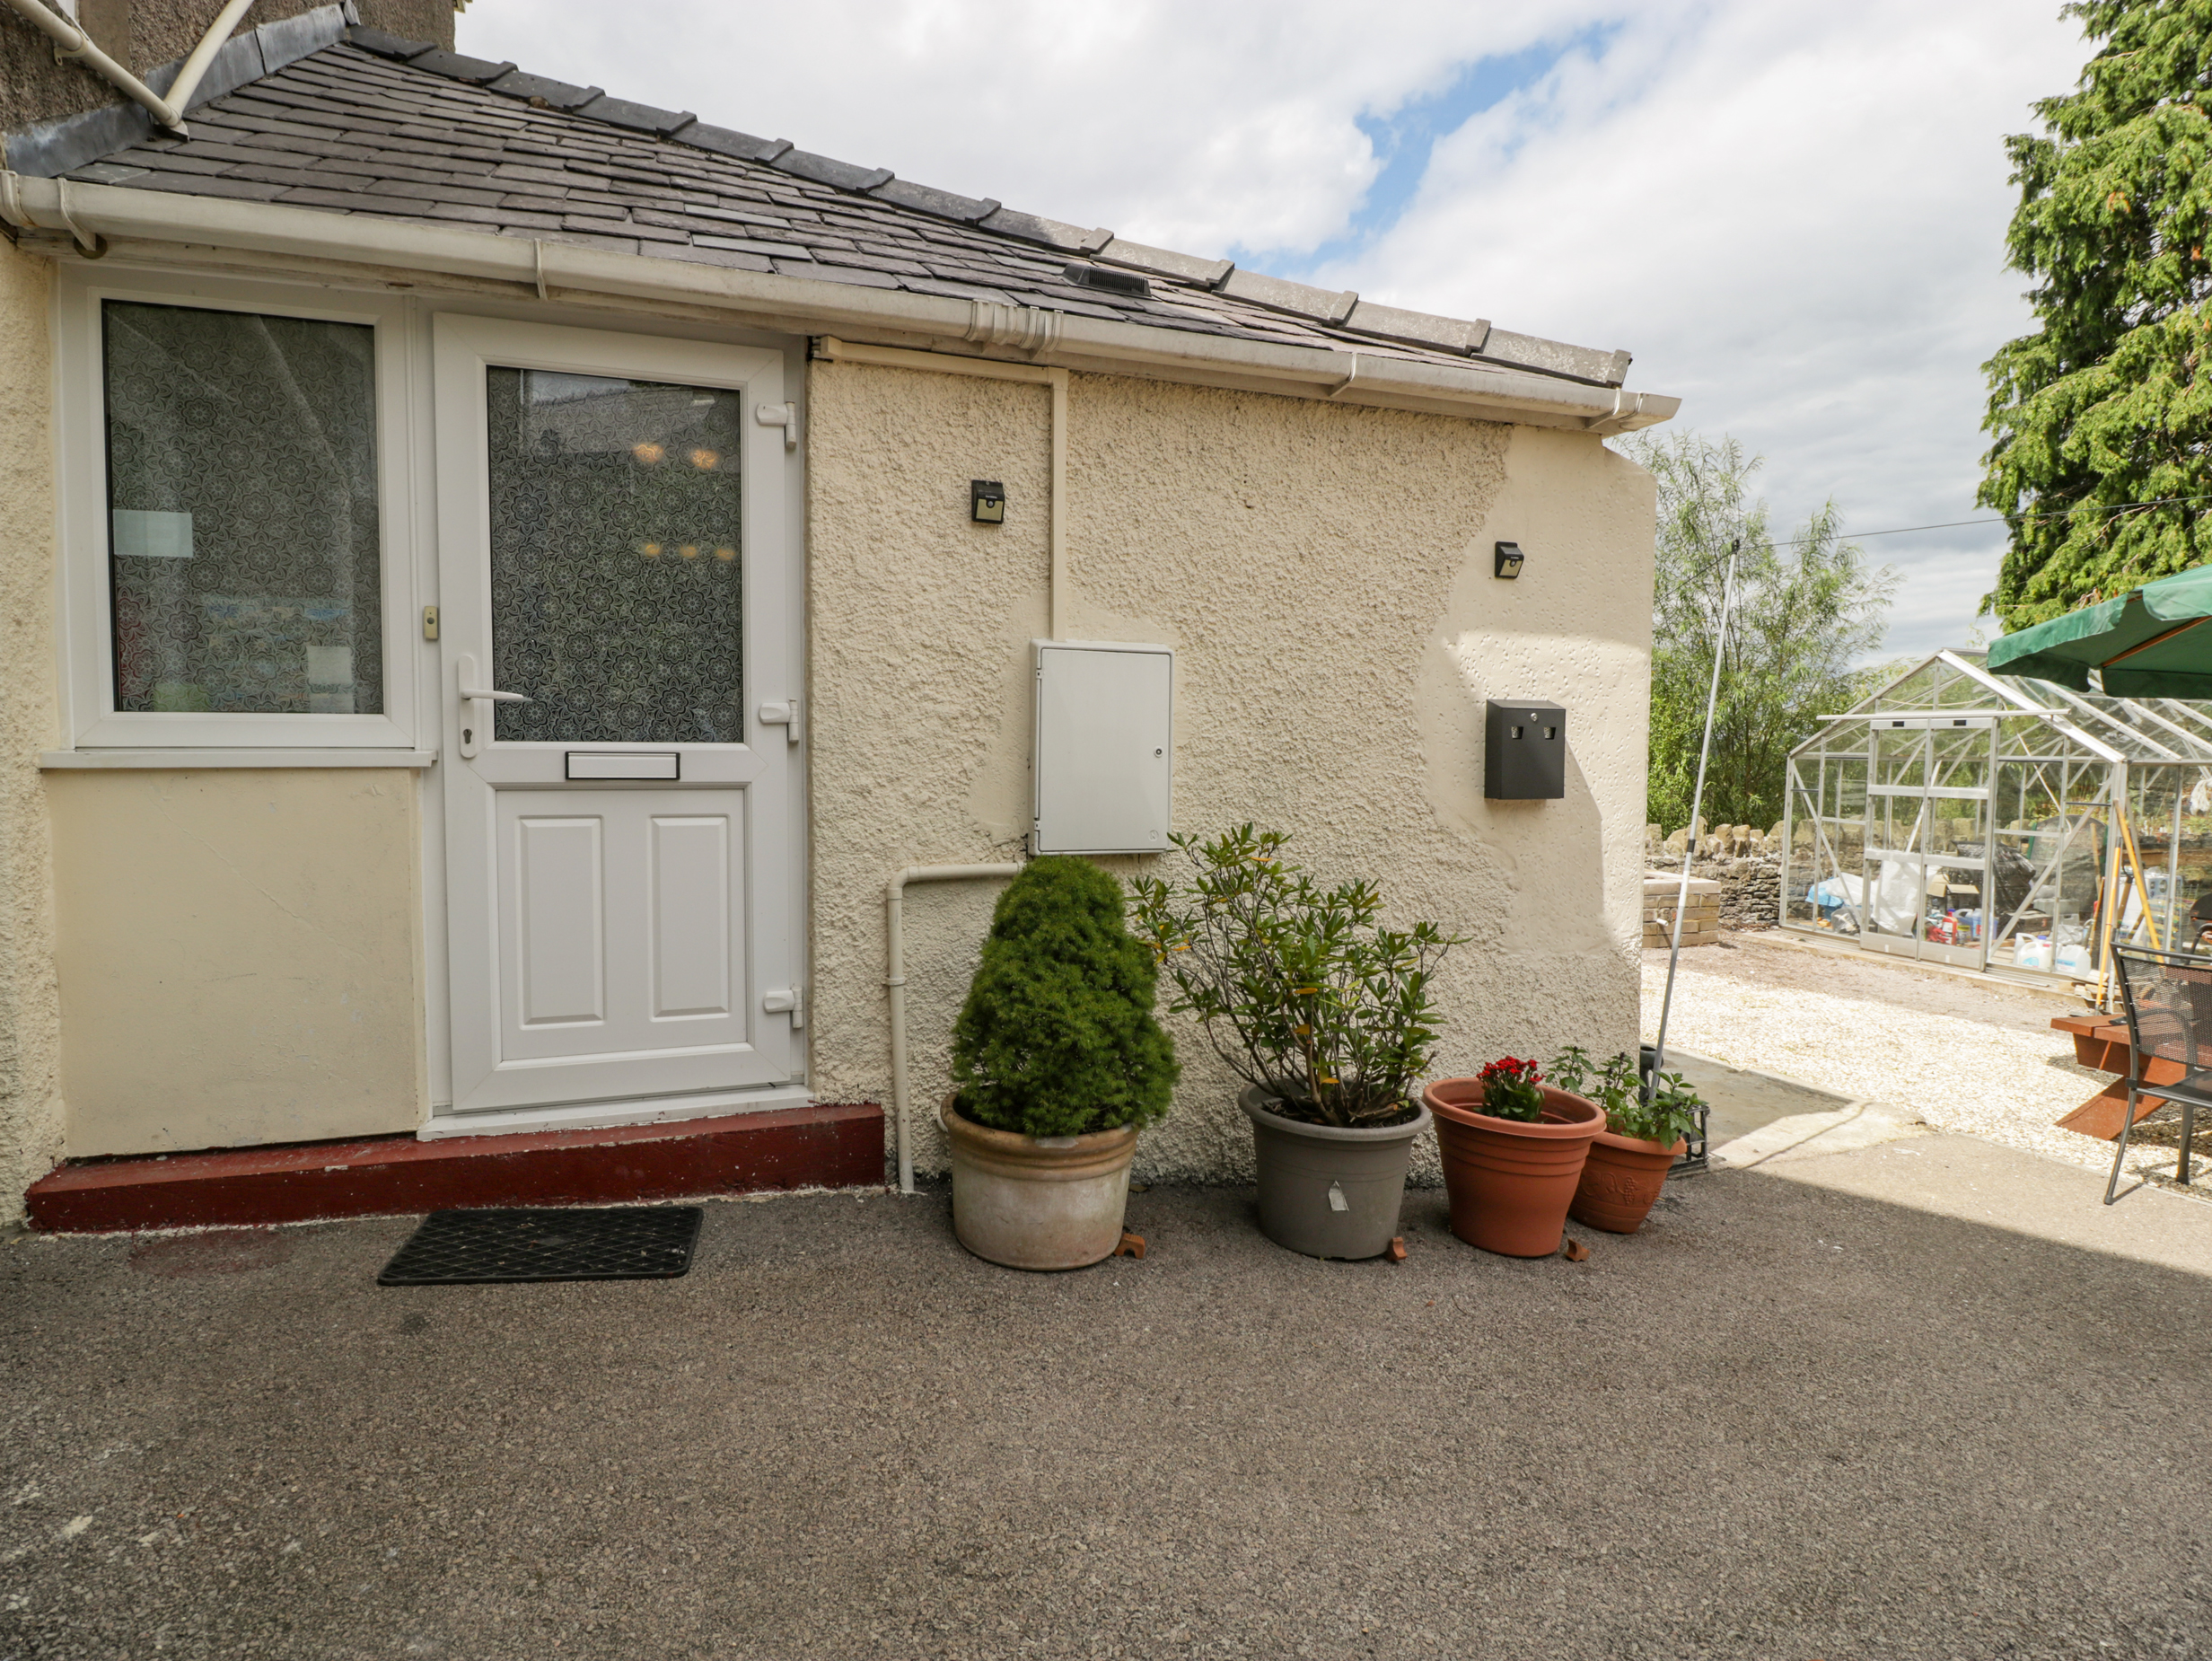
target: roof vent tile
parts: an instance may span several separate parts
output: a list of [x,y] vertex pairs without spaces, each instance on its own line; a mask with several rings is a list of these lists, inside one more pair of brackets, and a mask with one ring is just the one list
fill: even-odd
[[876,198],[934,215],[962,223],[974,224],[998,211],[1002,205],[993,198],[974,198],[905,180],[893,180],[869,191]]
[[1349,313],[1345,325],[1353,330],[1387,338],[1465,354],[1480,349],[1491,329],[1488,320],[1460,320],[1362,301]]
[[1232,272],[1221,285],[1219,291],[1231,296],[1332,323],[1342,323],[1358,303],[1358,295],[1352,291],[1335,292],[1241,269]]
[[1053,248],[1091,255],[1097,254],[1115,240],[1112,231],[1102,229],[1085,230],[1067,224],[1002,207],[978,223],[984,229],[1007,234]]
[[868,191],[891,181],[894,176],[889,169],[864,168],[825,156],[792,148],[781,153],[769,163],[781,171],[832,187],[853,191]]
[[567,110],[577,109],[605,94],[602,88],[581,86],[518,71],[499,77],[488,84],[487,90],[528,101],[541,101],[549,107]]
[[408,59],[408,66],[424,70],[473,85],[484,85],[515,71],[518,66],[511,61],[496,63],[434,47]]
[[379,56],[403,61],[410,60],[436,48],[436,42],[409,40],[371,26],[356,25],[348,28],[345,37],[348,43]]
[[1216,288],[1236,268],[1227,259],[1210,260],[1170,250],[1138,244],[1116,237],[1098,252],[1101,259],[1148,273]]
[[1066,267],[1063,274],[1066,280],[1079,286],[1135,298],[1150,298],[1151,286],[1147,278],[1137,273],[1073,261]]
[[666,136],[698,121],[693,112],[676,112],[602,94],[590,103],[576,109],[574,112],[584,117],[634,130]]

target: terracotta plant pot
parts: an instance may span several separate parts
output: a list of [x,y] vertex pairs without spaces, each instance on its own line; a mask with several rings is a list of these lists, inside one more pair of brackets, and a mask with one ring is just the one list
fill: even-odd
[[1525,1122],[1492,1116],[1480,1112],[1486,1092],[1479,1077],[1438,1080],[1426,1087],[1424,1099],[1435,1118],[1453,1233],[1470,1244],[1505,1255],[1540,1258],[1560,1249],[1565,1221],[1593,1138],[1603,1130],[1602,1111],[1583,1098],[1549,1086],[1539,1086],[1545,1100],[1541,1121]]
[[940,1114],[951,1146],[955,1234],[964,1247],[989,1261],[1023,1270],[1055,1270],[1088,1266],[1110,1256],[1120,1242],[1137,1132],[1134,1126],[1069,1138],[1038,1138],[981,1126],[961,1114],[948,1095]]
[[1593,1140],[1568,1213],[1574,1219],[1597,1228],[1621,1235],[1637,1233],[1660,1194],[1673,1163],[1687,1150],[1686,1139],[1678,1138],[1672,1147],[1601,1130]]
[[1412,1143],[1432,1122],[1426,1110],[1407,1123],[1380,1128],[1348,1129],[1303,1123],[1271,1112],[1275,1095],[1256,1086],[1247,1086],[1238,1097],[1254,1129],[1260,1222],[1263,1232],[1276,1244],[1312,1257],[1351,1260],[1379,1257],[1400,1232],[1399,1220]]

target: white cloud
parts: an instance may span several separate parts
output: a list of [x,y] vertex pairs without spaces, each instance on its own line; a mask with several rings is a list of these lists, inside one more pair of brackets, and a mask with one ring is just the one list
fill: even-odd
[[[460,22],[462,48],[938,185],[1203,255],[1239,247],[1316,250],[1346,233],[1380,165],[1356,119],[1440,91],[1467,64],[1611,23],[1601,55],[1572,51],[1542,78],[1436,143],[1427,175],[1396,225],[1314,277],[1400,303],[1638,355],[1631,383],[1684,396],[1683,425],[1734,435],[1767,457],[1766,489],[1786,518],[1833,494],[1860,530],[1973,517],[1985,358],[2025,323],[2022,277],[2005,270],[2001,234],[2012,204],[2000,137],[2029,125],[2029,101],[2071,85],[2086,49],[2053,0],[1865,0],[1846,8],[1766,0],[1654,0],[1632,9],[1592,0],[1325,4],[1311,0],[1184,4],[1024,0],[829,0],[782,9],[664,0],[647,11],[582,0],[477,0]],[[1870,541],[1907,575],[1888,651],[1962,642],[2003,541],[1986,529]]]

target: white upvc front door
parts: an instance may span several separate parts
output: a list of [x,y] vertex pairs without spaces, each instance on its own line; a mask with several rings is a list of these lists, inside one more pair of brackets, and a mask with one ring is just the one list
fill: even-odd
[[784,405],[783,357],[772,351],[443,314],[434,325],[443,797],[453,1112],[588,1123],[728,1111],[798,1077],[803,1003],[791,890],[797,879],[794,583],[784,497],[784,430],[760,419]]

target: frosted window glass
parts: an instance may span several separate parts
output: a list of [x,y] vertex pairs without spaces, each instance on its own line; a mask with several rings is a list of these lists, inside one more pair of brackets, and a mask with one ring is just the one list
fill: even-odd
[[496,366],[487,370],[490,567],[496,684],[533,701],[496,706],[495,737],[504,742],[742,743],[742,395],[724,390]]
[[102,309],[116,707],[119,711],[338,714],[382,713],[381,593],[374,434],[373,330],[363,325],[109,301]]

